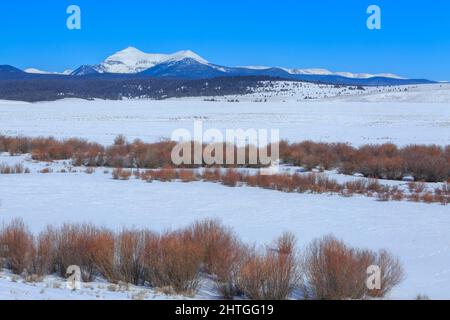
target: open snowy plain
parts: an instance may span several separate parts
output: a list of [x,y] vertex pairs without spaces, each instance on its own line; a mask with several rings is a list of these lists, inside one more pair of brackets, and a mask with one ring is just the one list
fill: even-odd
[[[125,226],[144,227],[157,231],[182,227],[202,218],[217,218],[234,229],[245,241],[262,245],[268,243],[284,231],[292,231],[302,247],[315,238],[332,234],[357,247],[376,249],[386,248],[399,257],[406,271],[406,279],[391,294],[390,298],[413,299],[418,294],[425,294],[432,298],[450,298],[450,210],[448,206],[400,201],[381,202],[363,196],[343,197],[336,195],[292,194],[246,187],[230,188],[217,184],[200,182],[146,183],[138,180],[116,181],[101,168],[89,175],[80,168],[74,173],[61,173],[57,170],[68,164],[58,163],[49,164],[32,162],[27,156],[13,157],[1,155],[0,162],[21,163],[32,170],[30,174],[0,175],[0,222],[7,222],[19,216],[37,233],[49,224],[59,225],[65,222],[89,222],[119,230]],[[118,134],[123,134],[130,139],[139,138],[147,142],[169,137],[174,129],[183,128],[192,130],[194,120],[204,120],[204,128],[269,128],[280,129],[280,137],[294,141],[304,140],[346,142],[356,145],[391,142],[401,145],[413,143],[448,145],[450,140],[450,85],[440,84],[431,86],[417,86],[405,92],[399,89],[383,92],[362,93],[357,96],[338,96],[312,101],[299,100],[299,93],[294,90],[282,97],[269,95],[267,102],[254,102],[255,96],[238,98],[240,102],[227,102],[237,97],[216,98],[220,101],[205,101],[199,98],[158,101],[93,101],[69,100],[31,104],[5,101],[0,102],[0,134],[31,136],[79,137],[106,144],[111,143]],[[3,271],[0,275],[0,299],[30,298],[35,299],[60,298],[65,299],[126,298],[167,298],[162,294],[140,288],[131,288],[122,292],[108,289],[108,284],[95,283],[78,293],[53,284],[62,280],[51,278],[40,284],[26,284]],[[215,293],[207,288],[200,291],[198,298],[215,298]],[[38,171],[48,166],[53,169],[53,173],[43,174]]]
[[[217,101],[203,101],[209,98],[174,99],[161,101],[143,100],[117,101],[104,101],[66,100],[54,102],[27,103],[0,101],[0,134],[6,135],[41,136],[54,136],[59,138],[78,137],[106,144],[112,143],[117,135],[123,134],[130,139],[140,138],[148,142],[170,137],[174,130],[181,128],[193,131],[194,120],[201,120],[205,129],[214,128],[221,130],[238,128],[243,129],[279,129],[281,138],[287,139],[293,142],[307,140],[331,142],[348,142],[355,145],[391,142],[401,145],[416,143],[446,145],[450,140],[450,84],[431,85],[410,87],[406,92],[399,88],[385,88],[383,93],[375,91],[371,94],[355,92],[355,95],[313,100],[299,100],[298,97],[303,97],[305,88],[292,88],[287,90],[282,97],[270,91],[242,97],[234,97],[216,98]],[[256,98],[260,99],[267,96],[267,102],[255,102]],[[314,90],[326,90],[320,88]]]

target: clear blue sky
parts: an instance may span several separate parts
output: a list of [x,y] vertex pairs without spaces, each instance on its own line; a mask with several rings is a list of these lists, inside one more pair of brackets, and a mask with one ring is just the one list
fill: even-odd
[[[0,6],[0,64],[10,64],[21,68],[34,67],[46,70],[59,71],[85,64],[96,64],[111,54],[128,46],[134,46],[144,51],[166,53],[186,49],[191,49],[212,62],[225,65],[263,65],[305,68],[326,68],[336,71],[367,72],[391,72],[410,77],[420,77],[438,80],[450,80],[450,1],[444,0],[280,0],[276,1],[258,0],[131,0],[117,1],[95,0],[2,0]],[[66,8],[71,4],[80,5],[82,12],[82,30],[70,31],[66,28]],[[378,4],[382,10],[382,30],[371,31],[366,28],[366,9],[371,4]]]

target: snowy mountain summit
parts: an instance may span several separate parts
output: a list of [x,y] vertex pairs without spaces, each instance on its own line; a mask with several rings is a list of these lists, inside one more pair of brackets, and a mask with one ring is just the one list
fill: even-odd
[[128,74],[139,73],[162,63],[180,61],[186,59],[192,59],[202,64],[208,64],[208,61],[207,61],[195,53],[189,50],[180,51],[172,54],[157,54],[145,53],[138,49],[133,47],[129,47],[114,54],[109,57],[95,68],[99,73],[117,73]]
[[380,77],[396,79],[405,79],[405,78],[395,74],[389,73],[372,74],[366,73],[362,73],[340,72],[333,72],[329,70],[325,69],[294,69],[282,68],[286,71],[291,74],[302,75],[335,75],[355,79],[367,79],[375,77]]
[[[67,71],[62,75],[77,76],[86,76],[98,79],[160,79],[194,80],[218,78],[254,77],[278,79],[319,83],[337,85],[368,86],[387,86],[421,84],[435,83],[426,79],[409,79],[390,73],[379,73],[375,74],[367,73],[335,72],[324,69],[300,69],[280,67],[247,66],[241,67],[220,65],[208,61],[192,51],[184,50],[169,54],[153,53],[146,53],[134,47],[130,47],[112,54],[99,64],[87,65],[82,65],[68,75]],[[8,73],[0,74],[3,79],[14,77],[23,78],[41,78],[60,75],[60,73],[52,73],[30,68],[25,72],[18,70],[12,75]]]
[[199,78],[207,78],[225,76],[271,76],[284,78],[317,81],[326,81],[336,82],[335,78],[330,79],[325,77],[339,77],[349,79],[363,80],[377,77],[381,77],[389,79],[405,79],[397,75],[388,73],[380,74],[376,74],[360,73],[356,74],[348,72],[333,72],[323,69],[295,69],[278,67],[230,67],[220,66],[209,62],[197,54],[189,50],[180,51],[172,54],[146,53],[134,47],[129,47],[111,55],[98,65],[88,65],[82,66],[73,72],[72,75],[113,74],[138,74],[142,73],[146,75],[160,77]]
[[62,72],[51,72],[42,70],[35,68],[28,68],[24,70],[26,73],[33,74],[38,74],[55,75],[69,75],[74,71],[69,69],[68,69]]

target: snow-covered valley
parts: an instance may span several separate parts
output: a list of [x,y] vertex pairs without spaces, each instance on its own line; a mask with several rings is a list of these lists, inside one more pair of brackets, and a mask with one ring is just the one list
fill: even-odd
[[[110,168],[98,168],[92,173],[81,167],[68,172],[69,160],[50,163],[31,161],[27,155],[14,157],[2,154],[0,163],[22,164],[32,172],[25,174],[0,175],[0,223],[6,223],[20,216],[35,234],[50,224],[57,226],[67,222],[87,222],[117,230],[127,227],[148,228],[155,231],[173,230],[205,218],[216,218],[234,229],[245,242],[261,245],[268,243],[285,231],[291,231],[296,235],[301,249],[315,238],[332,234],[353,246],[374,249],[386,248],[399,257],[406,271],[406,278],[388,297],[396,299],[413,299],[419,294],[425,294],[434,299],[448,299],[450,283],[450,211],[448,206],[402,201],[381,201],[363,196],[343,197],[338,195],[303,193],[287,193],[248,187],[231,188],[208,182],[159,182],[147,183],[133,178],[128,181],[112,180]],[[123,134],[130,140],[138,138],[148,142],[170,137],[173,131],[180,128],[193,130],[194,121],[201,120],[205,129],[279,129],[281,138],[294,142],[306,140],[333,142],[347,142],[355,146],[391,142],[401,146],[414,143],[448,145],[450,140],[450,84],[401,87],[370,88],[363,91],[304,84],[300,87],[291,83],[280,83],[250,95],[242,96],[171,99],[162,101],[146,100],[104,101],[67,100],[35,103],[0,101],[0,134],[11,136],[53,136],[57,138],[79,137],[104,144],[111,144],[117,135]],[[89,284],[79,293],[65,288],[63,280],[52,276],[41,283],[27,283],[4,270],[0,275],[0,299],[162,299],[183,297],[171,296],[143,287],[114,288],[102,280]],[[206,280],[195,298],[218,298]],[[331,177],[343,181],[355,178],[330,172]],[[404,185],[403,182],[386,181],[382,183]],[[45,168],[52,169],[47,173],[40,173]]]
[[[15,136],[53,136],[59,138],[78,137],[105,144],[111,144],[117,135],[123,134],[130,140],[138,138],[148,142],[170,137],[173,131],[180,128],[192,131],[194,121],[202,120],[204,129],[213,128],[221,130],[230,129],[280,129],[280,138],[295,141],[310,140],[328,142],[346,142],[356,145],[391,142],[400,145],[415,143],[446,145],[450,139],[450,85],[438,85],[424,86],[406,91],[396,87],[380,89],[372,88],[372,93],[362,93],[355,90],[352,95],[329,98],[322,97],[312,101],[299,98],[316,91],[327,92],[317,87],[311,88],[306,84],[302,87],[294,87],[285,92],[271,88],[261,93],[235,97],[215,97],[172,99],[160,101],[144,100],[107,101],[65,100],[54,102],[28,103],[0,101],[0,134]],[[267,102],[254,102],[264,100],[267,95]],[[213,99],[218,101],[204,101]]]
[[[412,299],[418,294],[425,294],[432,298],[448,298],[448,287],[450,283],[450,238],[448,232],[450,218],[448,205],[414,203],[406,201],[382,202],[362,196],[346,198],[337,195],[285,193],[248,187],[229,188],[216,183],[200,182],[187,183],[177,182],[158,182],[148,183],[135,179],[128,181],[113,180],[110,173],[100,168],[90,175],[82,168],[74,168],[73,173],[59,171],[67,165],[61,162],[50,165],[23,161],[26,166],[32,169],[30,174],[0,175],[0,218],[4,223],[20,217],[30,226],[32,232],[37,233],[45,229],[47,225],[59,226],[66,222],[91,223],[120,231],[124,227],[148,228],[155,231],[174,230],[188,225],[194,221],[215,217],[234,229],[246,243],[267,244],[286,230],[296,234],[301,249],[316,237],[333,234],[354,246],[373,249],[386,248],[399,257],[405,268],[407,276],[404,282],[393,291],[390,298]],[[19,290],[17,282],[10,284],[12,277],[2,277],[0,281],[0,291],[14,290],[13,298],[28,298],[23,292],[37,291],[31,298],[44,298],[39,293],[41,289],[51,292],[53,288],[45,289],[45,285],[36,285],[27,290]],[[74,294],[59,290],[58,298],[95,298],[94,294]],[[98,295],[103,298],[129,298],[132,293],[109,295],[106,284]],[[165,298],[163,295],[141,288],[147,292],[147,298]],[[51,173],[38,173],[42,168],[53,168]],[[210,292],[207,298],[214,298],[214,292]],[[95,293],[99,289],[86,291]]]

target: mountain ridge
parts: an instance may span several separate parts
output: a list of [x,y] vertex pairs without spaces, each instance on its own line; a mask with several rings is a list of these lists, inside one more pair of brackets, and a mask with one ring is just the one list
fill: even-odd
[[[97,65],[89,66],[94,70],[100,73],[108,73],[137,74],[146,71],[158,65],[174,61],[181,61],[185,59],[192,59],[202,64],[211,66],[223,71],[228,69],[237,70],[259,70],[258,74],[265,73],[271,69],[279,69],[284,71],[291,75],[317,75],[338,76],[355,79],[366,79],[378,77],[397,79],[408,79],[392,73],[371,74],[369,73],[334,72],[326,69],[316,68],[303,69],[297,68],[276,67],[260,66],[256,67],[252,66],[230,67],[220,66],[209,62],[197,54],[190,50],[184,50],[176,52],[172,54],[146,53],[134,47],[129,47],[119,51],[108,57],[104,61]],[[73,75],[84,75],[79,72],[74,72]],[[246,74],[252,73],[247,71]]]
[[230,67],[212,63],[190,50],[179,51],[171,54],[146,53],[134,47],[129,47],[113,54],[97,65],[82,65],[70,73],[57,73],[42,71],[37,69],[29,68],[25,71],[9,66],[1,66],[0,71],[0,79],[49,79],[55,77],[69,77],[75,79],[81,77],[94,77],[99,80],[124,79],[142,79],[146,78],[186,80],[195,80],[216,78],[245,77],[250,76],[276,78],[287,80],[313,82],[336,85],[377,86],[402,85],[436,83],[426,79],[407,79],[391,73],[376,74],[341,72],[334,72],[324,69],[293,69],[281,67],[266,67],[262,66],[252,67]]
[[179,61],[186,58],[190,58],[202,63],[206,64],[209,62],[190,50],[179,51],[172,54],[160,54],[146,53],[134,47],[130,47],[117,52],[107,58],[101,63],[93,67],[100,73],[112,73],[133,74],[145,71],[159,64],[171,61]]

